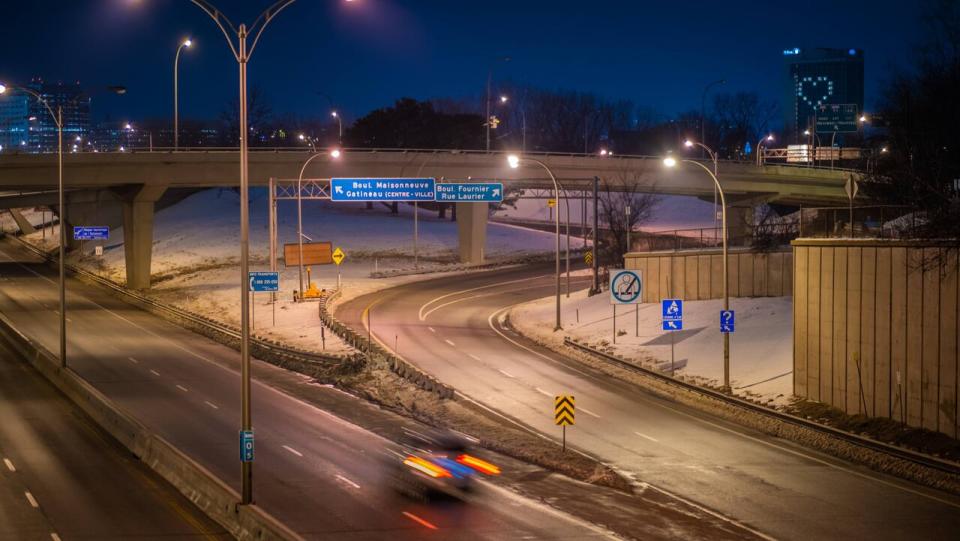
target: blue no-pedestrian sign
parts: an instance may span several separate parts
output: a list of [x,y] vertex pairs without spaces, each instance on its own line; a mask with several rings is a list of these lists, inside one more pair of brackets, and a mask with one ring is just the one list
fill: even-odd
[[642,279],[641,271],[635,270],[624,270],[611,270],[609,287],[611,304],[637,304],[641,302],[643,284]]
[[436,202],[503,202],[503,187],[502,183],[441,183],[436,185]]
[[254,432],[252,431],[240,431],[240,454],[241,462],[250,462],[254,461]]
[[434,178],[332,178],[331,183],[331,200],[337,202],[372,202],[385,201],[390,202],[397,201],[401,202],[434,201],[436,196],[435,189],[436,183]]
[[683,324],[682,320],[663,320],[662,323],[662,329],[665,331],[677,331],[683,329]]
[[662,307],[662,321],[680,321],[683,317],[683,301],[680,299],[664,299],[661,301]]
[[74,226],[73,229],[74,240],[105,240],[109,238],[109,227],[105,226]]
[[732,310],[720,310],[720,333],[735,333],[735,312]]
[[275,292],[279,291],[279,271],[249,271],[249,291],[254,292]]

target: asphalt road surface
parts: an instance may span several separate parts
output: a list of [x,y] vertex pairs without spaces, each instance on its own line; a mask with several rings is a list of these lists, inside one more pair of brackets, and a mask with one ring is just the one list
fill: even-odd
[[[421,504],[409,501],[388,488],[384,460],[387,442],[378,436],[255,380],[253,387],[253,418],[256,437],[256,460],[254,464],[255,502],[306,538],[356,540],[417,539],[481,540],[490,539],[585,539],[606,537],[604,532],[535,503],[495,489],[472,504],[445,502]],[[68,280],[68,365],[132,415],[239,491],[239,354],[233,350],[175,326],[75,280]],[[57,294],[55,272],[11,240],[0,240],[0,309],[21,331],[57,352]]]
[[99,427],[15,352],[0,342],[0,500],[0,539],[46,540],[97,539],[228,539],[232,538],[164,480],[154,473]]
[[[567,430],[567,443],[591,453],[645,482],[718,512],[773,537],[788,539],[955,539],[960,528],[960,498],[916,486],[735,425],[657,397],[539,347],[499,327],[496,316],[510,305],[554,294],[552,265],[471,274],[413,283],[350,301],[336,312],[339,318],[357,328],[372,320],[373,334],[390,349],[397,343],[400,355],[477,401],[549,436],[560,437],[552,418],[554,395],[571,394],[576,396],[577,425]],[[590,282],[582,278],[573,284],[586,288]]]

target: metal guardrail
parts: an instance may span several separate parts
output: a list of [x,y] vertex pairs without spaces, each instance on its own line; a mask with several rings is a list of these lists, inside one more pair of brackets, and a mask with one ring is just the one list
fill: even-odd
[[[74,274],[83,277],[137,302],[186,321],[193,325],[207,330],[229,339],[239,341],[241,337],[240,330],[206,317],[149,298],[141,294],[129,290],[107,279],[73,265],[65,265],[66,270]],[[260,351],[310,364],[320,364],[344,360],[340,356],[324,355],[282,345],[276,342],[251,336],[250,342],[252,347]],[[17,237],[13,237],[29,250],[51,263],[56,262],[56,258],[25,241]]]
[[897,458],[954,475],[960,475],[960,464],[881,442],[769,408],[715,390],[689,383],[656,371],[646,368],[572,340],[564,338],[565,345],[600,358],[622,368],[651,377],[663,383],[705,396],[723,403],[823,434],[843,440],[849,443],[893,456]]

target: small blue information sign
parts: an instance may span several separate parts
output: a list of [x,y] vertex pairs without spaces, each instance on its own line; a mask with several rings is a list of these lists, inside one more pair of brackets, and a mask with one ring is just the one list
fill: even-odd
[[441,202],[503,202],[503,187],[502,183],[441,183],[436,185],[436,201]]
[[254,432],[252,431],[240,431],[240,457],[242,462],[254,462]]
[[279,271],[249,271],[249,291],[254,292],[275,292],[279,291]]
[[431,178],[332,178],[331,183],[331,200],[335,202],[359,202],[398,201],[402,202],[435,201],[435,179]]
[[683,324],[682,320],[663,320],[662,323],[662,329],[665,331],[675,331],[683,329]]
[[720,313],[720,333],[735,333],[735,312],[732,310],[721,310]]
[[683,301],[680,299],[664,299],[661,301],[662,307],[662,319],[665,321],[678,321],[683,319]]
[[109,238],[109,227],[105,226],[74,226],[73,229],[74,240],[105,240]]

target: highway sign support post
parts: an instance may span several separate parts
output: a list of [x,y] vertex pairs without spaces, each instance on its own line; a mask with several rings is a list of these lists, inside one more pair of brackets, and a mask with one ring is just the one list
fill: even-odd
[[683,307],[683,303],[682,299],[664,299],[661,301],[662,311],[662,320],[663,330],[669,332],[671,340],[671,376],[675,371],[675,346],[674,331],[682,330]]
[[337,288],[339,289],[341,286],[341,264],[346,256],[340,247],[336,247],[331,256],[337,268]]
[[[643,286],[641,270],[634,270],[614,269],[610,271],[610,282],[609,287],[611,304],[613,305],[613,342],[615,345],[617,336],[616,317],[616,306],[619,304],[637,304],[641,303]],[[636,334],[639,335],[639,313],[637,308],[637,329]]]
[[[260,292],[269,292],[272,294],[279,291],[279,271],[249,271],[248,278],[251,307],[251,328],[255,329],[255,293]],[[275,302],[273,305],[273,324],[275,327]]]
[[595,175],[593,185],[593,244],[591,250],[593,255],[592,259],[593,283],[594,294],[600,294],[600,286],[598,270],[599,265],[598,258],[598,237],[599,223],[598,200],[599,177]]

